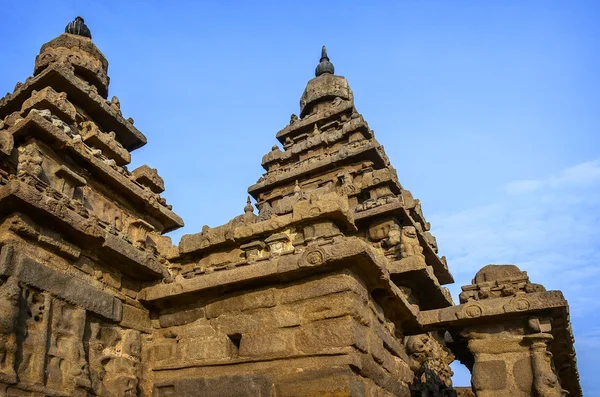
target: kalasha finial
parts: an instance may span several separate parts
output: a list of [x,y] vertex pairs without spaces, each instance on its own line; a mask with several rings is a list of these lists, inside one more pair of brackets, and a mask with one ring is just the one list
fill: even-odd
[[77,16],[74,21],[70,22],[65,29],[65,33],[87,37],[91,39],[92,37],[89,28],[85,25],[83,17]]
[[329,73],[330,74],[334,74],[334,65],[331,63],[327,54],[327,50],[325,46],[323,46],[319,65],[316,68],[315,72],[315,76],[319,76],[323,74]]
[[245,208],[244,206],[244,211],[245,213],[249,213],[253,212],[254,208],[251,201],[250,196],[247,197],[247,202]]

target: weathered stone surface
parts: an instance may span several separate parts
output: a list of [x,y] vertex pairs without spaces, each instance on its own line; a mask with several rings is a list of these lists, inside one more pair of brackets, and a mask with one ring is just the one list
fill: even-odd
[[26,256],[18,256],[12,252],[15,248],[5,245],[2,249],[2,258],[0,264],[0,271],[3,275],[16,277],[23,283],[46,291],[69,302],[79,305],[110,320],[120,321],[122,314],[122,302],[111,295],[83,283],[63,273],[48,267]]
[[165,328],[168,327],[183,325],[193,322],[200,318],[204,317],[204,309],[193,309],[191,310],[179,311],[172,313],[167,313],[159,315],[159,320],[160,326]]
[[484,390],[489,391],[495,391],[502,390],[506,387],[507,377],[506,363],[502,360],[494,360],[490,361],[483,361],[475,363],[473,370],[473,388],[476,392]]
[[158,175],[157,170],[150,167],[146,165],[142,165],[134,170],[132,173],[133,176],[136,181],[144,186],[146,186],[155,193],[160,193],[165,190],[164,185],[164,180]]
[[327,352],[328,349],[340,347],[353,346],[353,345],[362,350],[367,350],[366,330],[361,325],[357,323],[349,317],[343,317],[338,319],[332,319],[317,321],[309,324],[302,328],[297,336],[296,345],[299,350],[306,353],[318,353]]
[[153,396],[160,397],[189,396],[196,395],[206,397],[221,397],[225,396],[232,397],[272,397],[272,382],[268,376],[254,375],[241,375],[237,376],[225,376],[213,378],[183,379],[177,380],[170,384],[168,383],[156,385]]
[[133,306],[126,304],[122,304],[122,317],[120,323],[123,327],[135,329],[144,332],[149,333],[152,327],[148,311],[137,308]]
[[363,383],[362,379],[356,378],[351,372],[337,369],[327,369],[319,371],[312,371],[291,376],[281,382],[277,382],[275,386],[275,396],[303,397],[361,397],[372,396],[366,393],[367,386]]
[[21,113],[25,113],[31,109],[45,110],[44,109],[50,110],[50,112],[69,124],[74,123],[76,118],[76,108],[68,101],[66,93],[58,93],[51,87],[47,87],[39,91],[33,90],[30,98],[23,102],[21,109]]

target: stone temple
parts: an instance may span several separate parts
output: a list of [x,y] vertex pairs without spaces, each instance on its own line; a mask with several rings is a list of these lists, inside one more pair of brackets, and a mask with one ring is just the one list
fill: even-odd
[[[456,305],[444,285],[454,282],[444,256],[440,256],[419,201],[399,183],[396,172],[363,116],[356,111],[348,80],[336,74],[325,49],[300,101],[300,111],[275,135],[279,142],[261,159],[265,172],[248,190],[250,196],[242,214],[223,225],[184,236],[177,247],[163,234],[184,225],[161,195],[165,184],[155,169],[145,165],[129,172],[130,152],[146,144],[146,137],[121,112],[118,97],[108,98],[108,61],[94,44],[84,20],[78,17],[57,37],[42,46],[31,76],[0,100],[0,396],[21,397],[63,396],[246,397],[537,396],[542,397],[581,396],[567,302],[559,291],[547,291],[514,265],[489,265],[482,268],[462,293]],[[471,387],[453,387],[449,364],[457,359],[472,372]]]

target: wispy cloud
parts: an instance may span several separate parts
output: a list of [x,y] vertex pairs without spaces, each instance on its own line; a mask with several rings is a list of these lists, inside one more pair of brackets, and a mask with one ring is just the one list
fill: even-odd
[[600,328],[597,315],[600,310],[600,301],[598,294],[600,287],[600,159],[575,165],[542,179],[514,181],[505,186],[505,193],[489,204],[475,208],[469,208],[453,214],[437,214],[430,217],[441,250],[448,258],[449,266],[457,282],[451,287],[454,297],[458,294],[461,285],[468,285],[478,269],[489,263],[513,263],[527,271],[532,281],[545,285],[547,289],[561,289],[569,302],[579,358],[579,366],[585,391],[600,389],[600,381],[590,374],[596,363],[590,362],[600,356]]
[[533,180],[520,180],[509,183],[506,187],[506,191],[510,194],[524,194],[531,193],[545,189],[572,188],[584,187],[596,184],[600,181],[600,160],[585,162],[562,170],[558,175],[552,176],[545,179]]

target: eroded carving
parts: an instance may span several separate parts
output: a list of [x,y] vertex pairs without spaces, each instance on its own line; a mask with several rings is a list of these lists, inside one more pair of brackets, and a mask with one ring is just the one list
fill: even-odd
[[97,396],[102,397],[136,397],[138,393],[138,387],[140,370],[141,348],[140,332],[133,330],[123,330],[113,326],[96,323],[92,323],[89,344],[90,363],[92,375],[92,386]]
[[402,234],[400,238],[400,258],[406,258],[414,256],[419,256],[420,258],[423,254],[423,250],[418,239],[417,232],[416,228],[412,226],[406,226],[402,228]]
[[18,318],[20,310],[20,304],[21,290],[18,281],[15,277],[9,277],[0,287],[0,381],[5,383],[12,384],[17,382],[17,378],[15,366],[15,361],[17,349],[16,336]]
[[54,298],[52,302],[52,318],[50,340],[48,352],[49,359],[47,368],[48,378],[47,382],[49,387],[59,390],[73,390],[81,388],[85,389],[90,387],[89,370],[83,344],[83,338],[85,323],[85,310],[76,307]]
[[37,178],[41,177],[43,170],[42,165],[43,159],[38,149],[33,145],[29,145],[25,146],[19,147],[19,157],[17,170],[19,175],[27,174],[33,176]]

